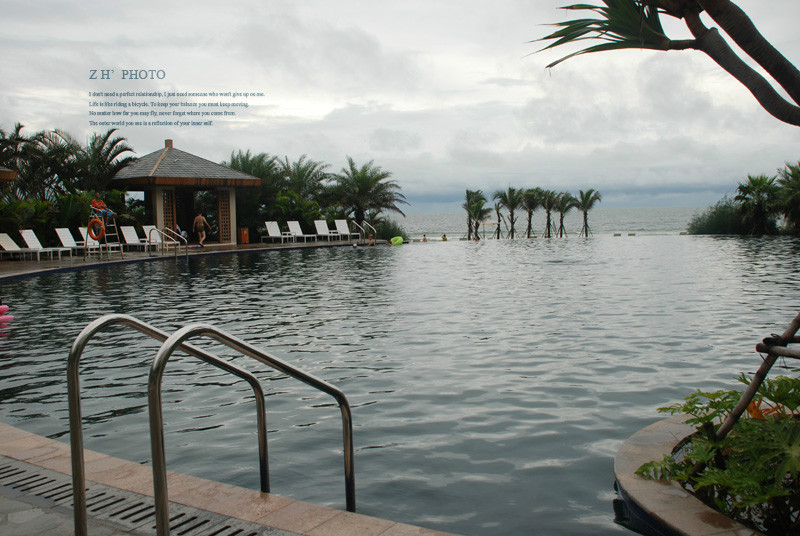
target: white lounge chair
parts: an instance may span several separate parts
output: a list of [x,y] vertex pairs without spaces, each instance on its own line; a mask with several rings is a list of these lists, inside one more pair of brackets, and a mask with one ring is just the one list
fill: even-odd
[[125,246],[130,248],[134,247],[139,248],[146,249],[147,245],[147,240],[140,238],[134,226],[120,226],[120,231],[122,232],[123,238],[125,242]]
[[326,220],[315,220],[315,224],[317,235],[317,237],[325,237],[329,242],[331,238],[340,238],[339,232],[335,231],[331,231],[328,227]]
[[86,247],[84,242],[79,243],[75,241],[73,236],[71,232],[68,228],[56,228],[55,230],[63,247],[69,248],[73,251],[82,250]]
[[316,240],[316,235],[311,234],[311,235],[304,234],[302,230],[298,221],[287,221],[287,225],[295,240],[295,241],[299,238],[303,238],[304,242],[309,238]]
[[100,246],[99,242],[88,235],[88,231],[87,227],[79,227],[79,230],[83,239],[87,252],[91,252],[93,250],[98,250]]
[[340,220],[336,220],[334,221],[337,231],[342,238],[347,239],[352,237],[359,238],[361,235],[357,232],[351,232],[348,224],[347,220],[342,219]]
[[55,254],[57,254],[60,261],[63,252],[68,252],[71,257],[72,252],[71,248],[59,247],[44,248],[41,244],[33,229],[25,229],[20,231],[20,234],[30,250],[34,251],[37,256],[37,261],[41,261],[41,254],[48,254],[52,260]]
[[[278,221],[266,221],[265,224],[269,239],[280,239],[282,244],[286,240],[293,241],[294,237],[293,233],[289,232],[282,232],[277,222]],[[265,237],[262,237],[262,242],[263,242]]]
[[0,233],[0,248],[3,248],[0,252],[0,259],[3,253],[7,253],[12,256],[17,255],[22,256],[23,261],[27,254],[33,255],[33,251],[27,248],[20,248],[7,233]]
[[155,225],[144,225],[143,230],[145,234],[144,242],[154,248],[160,246],[166,247],[166,248],[178,246],[178,242],[175,240],[165,235],[157,229]]

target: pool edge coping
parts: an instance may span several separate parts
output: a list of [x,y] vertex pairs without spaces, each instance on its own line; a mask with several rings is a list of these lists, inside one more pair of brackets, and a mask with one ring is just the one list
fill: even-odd
[[[306,536],[458,536],[454,534],[317,505],[184,474],[168,471],[168,484],[170,491],[170,503],[180,504],[241,520]],[[71,460],[69,444],[34,434],[0,421],[0,455],[32,465],[71,476]],[[85,449],[84,454],[87,481],[153,498],[152,470],[150,466],[124,460]],[[227,499],[220,501],[222,495]]]
[[614,459],[614,472],[619,491],[626,503],[631,502],[660,526],[667,528],[670,533],[686,536],[765,536],[760,532],[746,527],[711,508],[684,489],[679,483],[660,480],[650,480],[635,475],[635,471],[644,463],[662,459],[665,454],[669,454],[678,442],[695,431],[694,427],[685,423],[687,416],[678,415],[654,423],[636,432],[619,447]]

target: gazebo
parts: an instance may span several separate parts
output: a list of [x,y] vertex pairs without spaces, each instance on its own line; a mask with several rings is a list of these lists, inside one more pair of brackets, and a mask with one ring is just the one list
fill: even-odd
[[173,141],[167,139],[164,148],[141,157],[118,172],[111,183],[117,188],[144,192],[146,205],[153,215],[155,225],[160,229],[167,227],[174,230],[178,224],[182,229],[189,230],[194,216],[194,192],[202,190],[215,190],[217,194],[217,218],[220,244],[236,244],[236,189],[261,186],[261,179],[241,172],[174,148]]
[[0,166],[0,183],[5,182],[11,182],[17,179],[18,175],[18,172],[12,170],[2,166]]

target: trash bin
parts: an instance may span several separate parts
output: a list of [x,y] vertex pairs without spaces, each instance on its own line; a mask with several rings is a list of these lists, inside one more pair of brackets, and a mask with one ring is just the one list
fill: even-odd
[[240,227],[242,228],[238,228],[238,243],[243,244],[248,244],[249,242],[249,229],[246,227]]

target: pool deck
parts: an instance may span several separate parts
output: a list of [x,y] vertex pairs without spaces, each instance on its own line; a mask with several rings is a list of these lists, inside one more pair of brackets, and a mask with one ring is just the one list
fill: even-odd
[[[96,252],[86,256],[80,251],[72,255],[63,252],[61,259],[56,256],[52,259],[48,256],[42,256],[41,261],[37,261],[35,257],[28,256],[25,260],[11,259],[4,254],[0,264],[0,280],[26,277],[43,273],[86,269],[106,265],[185,259],[188,253],[182,247],[177,257],[173,248],[166,252],[147,252],[140,250],[125,250],[121,256],[118,250],[113,251],[108,255],[104,252],[101,258]],[[290,250],[327,247],[352,247],[352,242],[341,240],[320,240],[307,242],[234,244],[218,244],[210,243],[202,248],[189,246],[188,251],[189,257],[250,252]],[[359,247],[369,247],[364,244],[359,244]]]
[[[174,533],[197,535],[214,534],[224,535],[231,534],[274,536],[448,536],[446,533],[298,501],[169,471],[168,478],[171,523]],[[71,463],[69,445],[0,423],[0,533],[6,536],[61,536],[73,533]],[[154,522],[152,471],[151,467],[86,450],[84,456],[87,481],[88,527],[90,536],[151,535],[155,533]],[[183,522],[180,532],[174,526]]]

